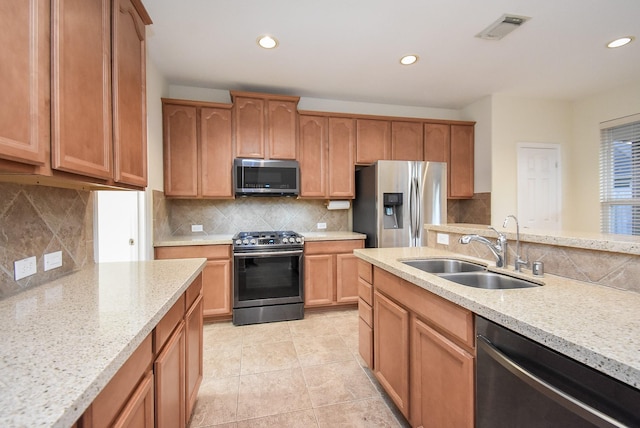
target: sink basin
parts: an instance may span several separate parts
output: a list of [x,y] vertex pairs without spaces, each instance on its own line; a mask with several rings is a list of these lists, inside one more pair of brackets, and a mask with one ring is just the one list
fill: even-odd
[[447,273],[440,274],[439,276],[444,279],[455,282],[462,285],[478,288],[487,289],[512,289],[536,287],[540,286],[540,284],[525,280],[497,273],[484,271],[484,272]]
[[445,273],[468,272],[485,271],[486,267],[474,263],[455,259],[422,259],[420,260],[411,260],[403,261],[402,263],[416,268],[425,272],[437,274]]

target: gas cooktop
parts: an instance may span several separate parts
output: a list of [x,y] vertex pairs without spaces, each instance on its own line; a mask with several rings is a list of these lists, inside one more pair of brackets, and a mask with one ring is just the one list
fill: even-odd
[[302,248],[304,241],[303,236],[293,231],[260,231],[258,232],[241,232],[237,234],[232,238],[233,242],[234,251],[243,251],[253,249],[259,250],[268,249],[281,249],[286,248],[297,249]]

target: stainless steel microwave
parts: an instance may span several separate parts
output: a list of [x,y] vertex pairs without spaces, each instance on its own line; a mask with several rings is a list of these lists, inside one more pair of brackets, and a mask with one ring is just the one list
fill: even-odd
[[291,160],[269,160],[234,158],[233,175],[233,179],[236,196],[297,196],[299,193],[299,165],[297,161]]

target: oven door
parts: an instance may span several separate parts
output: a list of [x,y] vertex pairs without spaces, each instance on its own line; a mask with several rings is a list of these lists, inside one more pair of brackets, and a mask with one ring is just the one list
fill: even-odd
[[270,251],[247,253],[234,253],[234,308],[242,308],[303,302],[303,249],[287,251]]

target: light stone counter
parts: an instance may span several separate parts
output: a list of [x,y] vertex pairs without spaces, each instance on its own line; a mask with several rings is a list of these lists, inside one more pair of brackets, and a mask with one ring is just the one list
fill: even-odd
[[[490,270],[505,271],[484,260],[436,249],[424,248],[391,248],[354,250],[356,256],[408,281],[553,349],[628,384],[640,389],[640,294],[548,275],[541,278],[528,275],[519,276],[545,283],[542,287],[508,290],[486,290],[460,285],[402,264],[399,260],[429,257],[454,257],[472,260],[489,266]],[[507,272],[514,274],[512,266]]]
[[[635,236],[578,232],[572,231],[555,231],[531,229],[520,227],[520,242],[527,242],[592,250],[640,255],[640,237]],[[491,238],[496,238],[495,232],[489,230],[487,225],[467,224],[455,224],[433,225],[425,224],[424,229],[443,233],[476,234]],[[511,219],[510,227],[503,229],[501,224],[495,228],[506,236],[510,240],[516,241],[515,224]]]
[[366,239],[366,235],[361,233],[353,232],[342,232],[338,231],[334,232],[328,231],[330,232],[300,232],[304,237],[306,241],[316,241],[339,240],[353,240]]
[[126,263],[109,263],[95,264],[80,271],[47,284],[41,285],[0,301],[0,427],[69,427],[76,421],[123,364],[203,269],[206,259],[183,259]]
[[182,246],[201,245],[231,245],[233,234],[217,234],[213,235],[191,235],[168,237],[154,241],[154,247]]

